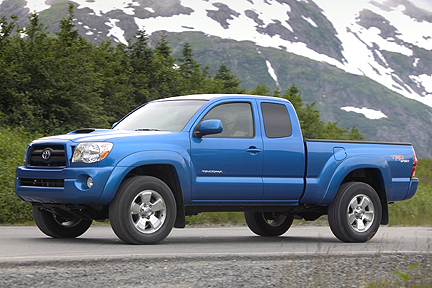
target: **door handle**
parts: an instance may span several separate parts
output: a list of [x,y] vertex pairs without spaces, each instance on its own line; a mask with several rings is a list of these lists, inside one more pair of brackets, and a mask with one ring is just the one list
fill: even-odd
[[262,151],[261,150],[261,149],[258,148],[254,146],[249,147],[247,150],[246,148],[246,152],[250,153],[250,154],[254,155]]

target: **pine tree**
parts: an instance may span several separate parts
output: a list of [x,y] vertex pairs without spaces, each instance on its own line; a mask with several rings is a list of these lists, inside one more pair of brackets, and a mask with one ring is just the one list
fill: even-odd
[[178,59],[180,76],[181,76],[181,82],[180,84],[181,88],[180,93],[183,95],[205,93],[202,91],[206,90],[203,82],[205,77],[201,71],[200,66],[193,57],[192,49],[189,43],[185,43],[183,47],[182,54],[182,58]]
[[225,93],[240,94],[247,93],[246,89],[243,88],[243,89],[239,87],[241,82],[241,80],[235,75],[231,74],[231,71],[223,64],[221,64],[217,72],[214,77],[214,80],[222,82],[221,83],[221,93]]
[[131,66],[130,77],[130,82],[134,89],[135,102],[143,104],[152,99],[148,90],[148,87],[151,81],[152,75],[154,73],[153,68],[153,64],[154,54],[153,50],[149,47],[148,42],[148,37],[145,30],[139,30],[135,37],[136,41],[132,43],[130,43],[128,48],[129,52],[129,65]]

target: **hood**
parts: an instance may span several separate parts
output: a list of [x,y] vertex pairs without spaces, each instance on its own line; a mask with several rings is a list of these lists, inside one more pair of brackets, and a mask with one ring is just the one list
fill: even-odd
[[88,128],[86,129],[81,129],[73,131],[67,134],[57,135],[53,136],[49,136],[38,139],[37,142],[48,142],[52,143],[57,142],[69,142],[69,141],[77,143],[82,142],[102,142],[107,141],[109,142],[119,138],[134,137],[142,137],[156,135],[164,135],[173,133],[174,132],[160,131],[129,131],[123,130],[101,129],[92,129]]

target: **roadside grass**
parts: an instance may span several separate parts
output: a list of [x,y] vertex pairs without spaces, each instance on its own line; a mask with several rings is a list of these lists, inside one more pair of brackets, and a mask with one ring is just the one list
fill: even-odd
[[389,226],[432,226],[432,159],[420,159],[416,172],[416,177],[418,177],[420,182],[416,195],[411,199],[399,202],[389,205],[390,221]]
[[186,218],[186,225],[191,226],[202,226],[200,225],[207,226],[217,225],[228,226],[242,226],[247,225],[244,218],[244,214],[241,212],[204,212],[196,215],[188,216]]

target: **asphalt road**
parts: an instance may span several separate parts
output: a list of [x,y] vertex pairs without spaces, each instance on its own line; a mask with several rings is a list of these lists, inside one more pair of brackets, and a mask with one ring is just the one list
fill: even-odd
[[81,237],[74,239],[56,239],[50,238],[41,233],[37,227],[0,226],[0,262],[52,261],[57,260],[75,260],[88,259],[88,260],[132,257],[155,257],[160,258],[183,257],[240,256],[305,255],[359,255],[383,253],[432,253],[432,227],[391,227],[381,226],[376,236],[367,243],[344,243],[335,238],[328,227],[304,226],[294,226],[281,237],[272,238],[255,236],[247,227],[219,227],[174,229],[166,240],[156,245],[127,245],[120,241],[114,234],[109,226],[93,226]]

